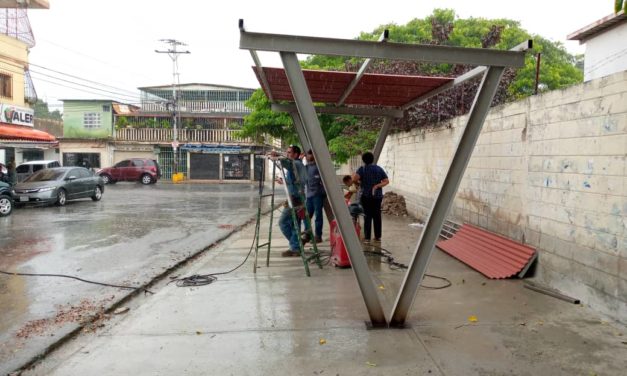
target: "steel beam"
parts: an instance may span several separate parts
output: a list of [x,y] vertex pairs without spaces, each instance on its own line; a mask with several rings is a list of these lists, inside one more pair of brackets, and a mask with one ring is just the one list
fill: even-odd
[[305,132],[299,113],[296,111],[290,112],[290,116],[292,117],[297,134],[302,147],[302,151],[303,153],[311,149],[311,144]]
[[[352,92],[359,82],[372,62],[372,58],[367,58],[362,64],[356,75],[344,92],[340,99],[336,104],[338,106],[342,106],[347,98]],[[389,31],[385,30],[379,38],[379,42],[383,42],[387,41],[389,35]]]
[[387,327],[387,322],[374,283],[370,276],[369,269],[347,207],[344,201],[342,192],[337,180],[328,148],[317,117],[303,73],[295,53],[289,52],[280,52],[281,57],[300,117],[307,137],[310,141],[329,201],[336,219],[343,239],[349,254],[350,261],[354,272],[373,326],[378,327]]
[[378,162],[381,152],[390,129],[393,119],[388,117],[384,119],[384,124],[381,129],[379,134],[373,151],[375,165]]
[[[349,115],[373,117],[382,117],[401,118],[405,115],[402,110],[394,108],[377,108],[355,107],[343,107],[323,106],[325,107],[315,106],[315,111],[318,113],[342,115]],[[270,108],[274,111],[279,112],[287,112],[289,113],[298,111],[295,105],[287,104],[282,104],[272,103]]]
[[256,69],[258,73],[264,87],[267,91],[264,90],[268,98],[268,99],[271,103],[274,102],[274,101],[271,90],[261,63],[256,51],[252,50],[250,50],[251,57],[252,57],[256,67]]
[[457,148],[423,231],[402,284],[391,315],[390,326],[403,327],[408,313],[415,299],[418,288],[423,278],[441,229],[452,203],[483,125],[505,67],[490,67],[486,71],[472,107],[467,124],[459,141]]
[[[404,110],[424,102],[429,99],[447,90],[479,76],[485,72],[487,68],[486,66],[479,66],[457,77],[453,80],[435,89],[412,100],[401,107]],[[533,44],[532,40],[528,40],[512,48],[510,51],[523,52],[532,48]]]
[[437,63],[442,63],[514,67],[524,67],[525,52],[509,51],[475,48],[469,48],[431,45],[403,44],[399,43],[338,39],[274,34],[248,32],[240,28],[240,48],[249,50],[283,52],[340,56],[352,56],[366,58],[419,61]]

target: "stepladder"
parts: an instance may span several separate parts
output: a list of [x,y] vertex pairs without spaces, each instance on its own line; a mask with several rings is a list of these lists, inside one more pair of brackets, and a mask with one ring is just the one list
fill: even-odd
[[[260,226],[261,212],[261,201],[266,197],[271,197],[273,208],[274,204],[275,182],[279,177],[285,190],[287,200],[282,210],[288,210],[293,228],[298,234],[298,253],[302,260],[307,277],[311,275],[309,267],[310,263],[315,263],[320,268],[322,268],[322,264],[319,251],[315,241],[311,220],[306,210],[305,181],[306,176],[301,176],[296,165],[298,162],[282,157],[273,157],[268,160],[272,161],[272,193],[268,194],[263,194],[263,184],[260,182],[259,197],[259,203],[257,219],[257,227]],[[259,237],[259,227],[256,230],[257,236],[255,252],[255,272],[257,268],[257,257],[259,249],[263,248],[267,248],[266,263],[269,267],[272,233],[272,214],[270,217],[270,229],[268,235],[268,242],[260,244]],[[303,238],[311,240],[311,248],[306,249]],[[304,231],[301,232],[301,227],[304,223]]]

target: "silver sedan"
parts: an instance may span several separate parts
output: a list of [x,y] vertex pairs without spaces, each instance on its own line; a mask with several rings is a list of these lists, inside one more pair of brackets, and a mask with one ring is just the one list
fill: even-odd
[[90,198],[94,201],[99,201],[102,197],[104,190],[104,183],[101,177],[96,175],[91,171],[82,167],[60,167],[40,170],[22,182],[15,185],[13,194],[16,206],[21,206],[27,204],[56,204],[62,207],[69,200],[84,198]]

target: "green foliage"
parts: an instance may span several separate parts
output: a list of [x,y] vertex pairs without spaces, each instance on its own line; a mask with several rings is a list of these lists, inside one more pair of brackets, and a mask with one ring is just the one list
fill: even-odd
[[150,118],[145,121],[145,127],[148,128],[156,128],[157,122],[154,118]]
[[336,163],[345,163],[353,156],[358,155],[366,151],[371,151],[375,145],[378,135],[378,131],[374,130],[362,130],[352,135],[344,134],[340,135],[330,140],[328,146],[333,158]]
[[616,14],[622,10],[623,10],[627,11],[627,2],[625,2],[622,0],[615,0],[615,5],[614,10]]
[[119,116],[116,120],[115,127],[116,129],[120,129],[125,128],[129,125],[129,121],[128,121],[127,117],[123,116]]
[[33,106],[35,118],[46,119],[58,120],[62,120],[62,115],[59,110],[55,110],[51,112],[49,110],[48,103],[40,99],[39,98]]
[[159,124],[160,128],[166,129],[170,129],[172,127],[170,123],[167,119],[162,119]]
[[291,142],[296,140],[291,117],[286,113],[277,113],[272,111],[270,102],[261,89],[257,89],[253,94],[250,99],[245,102],[245,105],[252,110],[251,114],[245,117],[243,126],[236,134],[237,137],[245,138],[249,137],[260,141],[265,134]]
[[182,127],[185,129],[194,129],[194,123],[193,119],[187,118],[182,120]]

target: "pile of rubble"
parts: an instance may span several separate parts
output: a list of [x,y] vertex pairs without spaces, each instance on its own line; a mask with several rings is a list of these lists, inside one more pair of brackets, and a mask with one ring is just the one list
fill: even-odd
[[404,197],[393,192],[385,192],[382,203],[382,213],[384,214],[398,216],[407,216],[408,214],[406,207],[406,203]]

